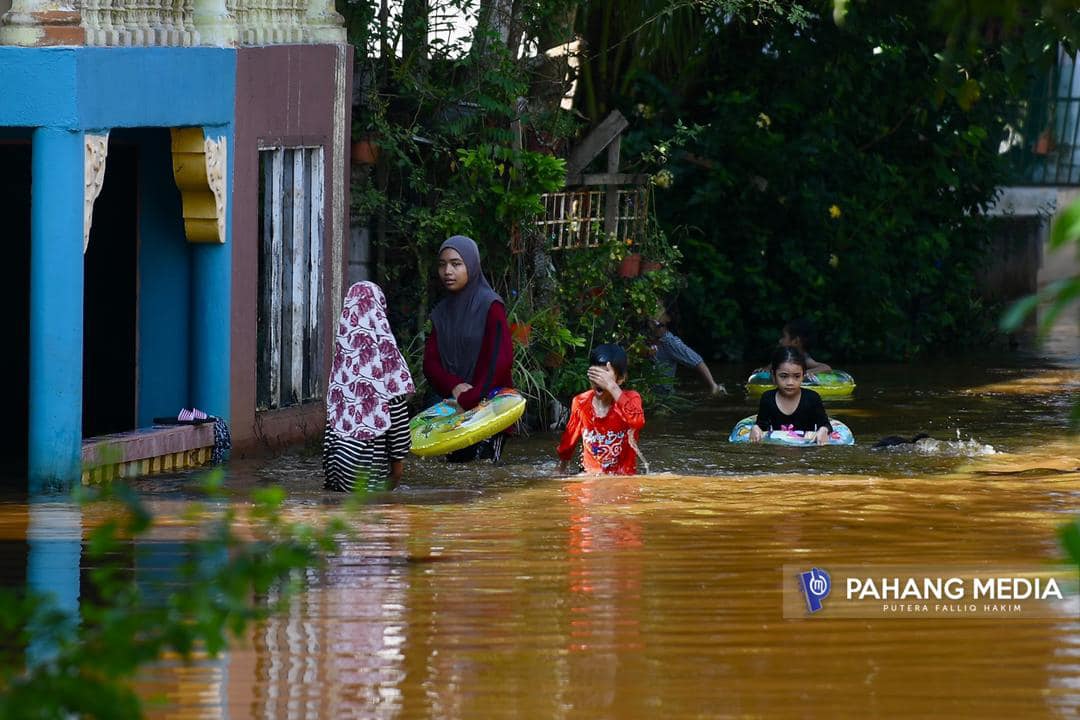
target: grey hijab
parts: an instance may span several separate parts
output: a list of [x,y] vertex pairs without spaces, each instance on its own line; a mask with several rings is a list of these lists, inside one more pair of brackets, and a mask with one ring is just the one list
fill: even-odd
[[468,275],[468,282],[462,290],[452,293],[440,301],[433,310],[431,315],[436,334],[439,353],[444,368],[467,382],[471,382],[484,336],[487,315],[493,302],[502,302],[502,298],[493,290],[482,272],[479,251],[475,242],[466,236],[456,235],[443,242],[439,249],[439,255],[447,248],[455,249],[464,261]]

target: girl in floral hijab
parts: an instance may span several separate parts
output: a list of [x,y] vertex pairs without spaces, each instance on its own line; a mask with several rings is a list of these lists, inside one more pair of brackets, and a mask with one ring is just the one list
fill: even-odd
[[389,489],[396,485],[402,474],[402,460],[409,450],[410,442],[405,396],[415,390],[409,369],[397,345],[387,319],[385,298],[381,289],[372,282],[357,282],[349,288],[337,326],[333,358],[326,398],[327,414],[323,459],[326,489],[349,492],[359,484],[368,489]]

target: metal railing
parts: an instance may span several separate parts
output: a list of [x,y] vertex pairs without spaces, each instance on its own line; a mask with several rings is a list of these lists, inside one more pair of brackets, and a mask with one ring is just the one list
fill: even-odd
[[1013,185],[1070,186],[1080,185],[1080,74],[1077,59],[1060,48],[1058,60],[1051,72],[1035,82],[1022,127],[1011,130],[1002,143],[1001,152],[1007,155],[1012,165]]

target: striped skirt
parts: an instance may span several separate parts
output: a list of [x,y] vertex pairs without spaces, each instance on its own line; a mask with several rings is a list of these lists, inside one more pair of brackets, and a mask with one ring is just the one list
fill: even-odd
[[390,429],[381,436],[368,440],[359,440],[336,433],[328,419],[325,432],[323,453],[324,487],[330,491],[351,492],[358,487],[368,491],[389,490],[390,463],[401,460],[408,454],[411,444],[408,424],[409,420],[405,397],[399,395],[390,401]]

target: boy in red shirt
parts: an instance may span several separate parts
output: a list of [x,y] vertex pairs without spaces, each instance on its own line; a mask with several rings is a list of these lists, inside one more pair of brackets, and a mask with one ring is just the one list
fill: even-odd
[[580,438],[583,442],[582,464],[586,473],[630,475],[636,474],[636,439],[645,422],[640,395],[636,391],[624,390],[619,386],[627,379],[627,356],[622,348],[614,344],[606,344],[595,347],[591,353],[588,375],[592,388],[573,397],[569,419],[557,451],[561,462],[560,472],[564,474]]

